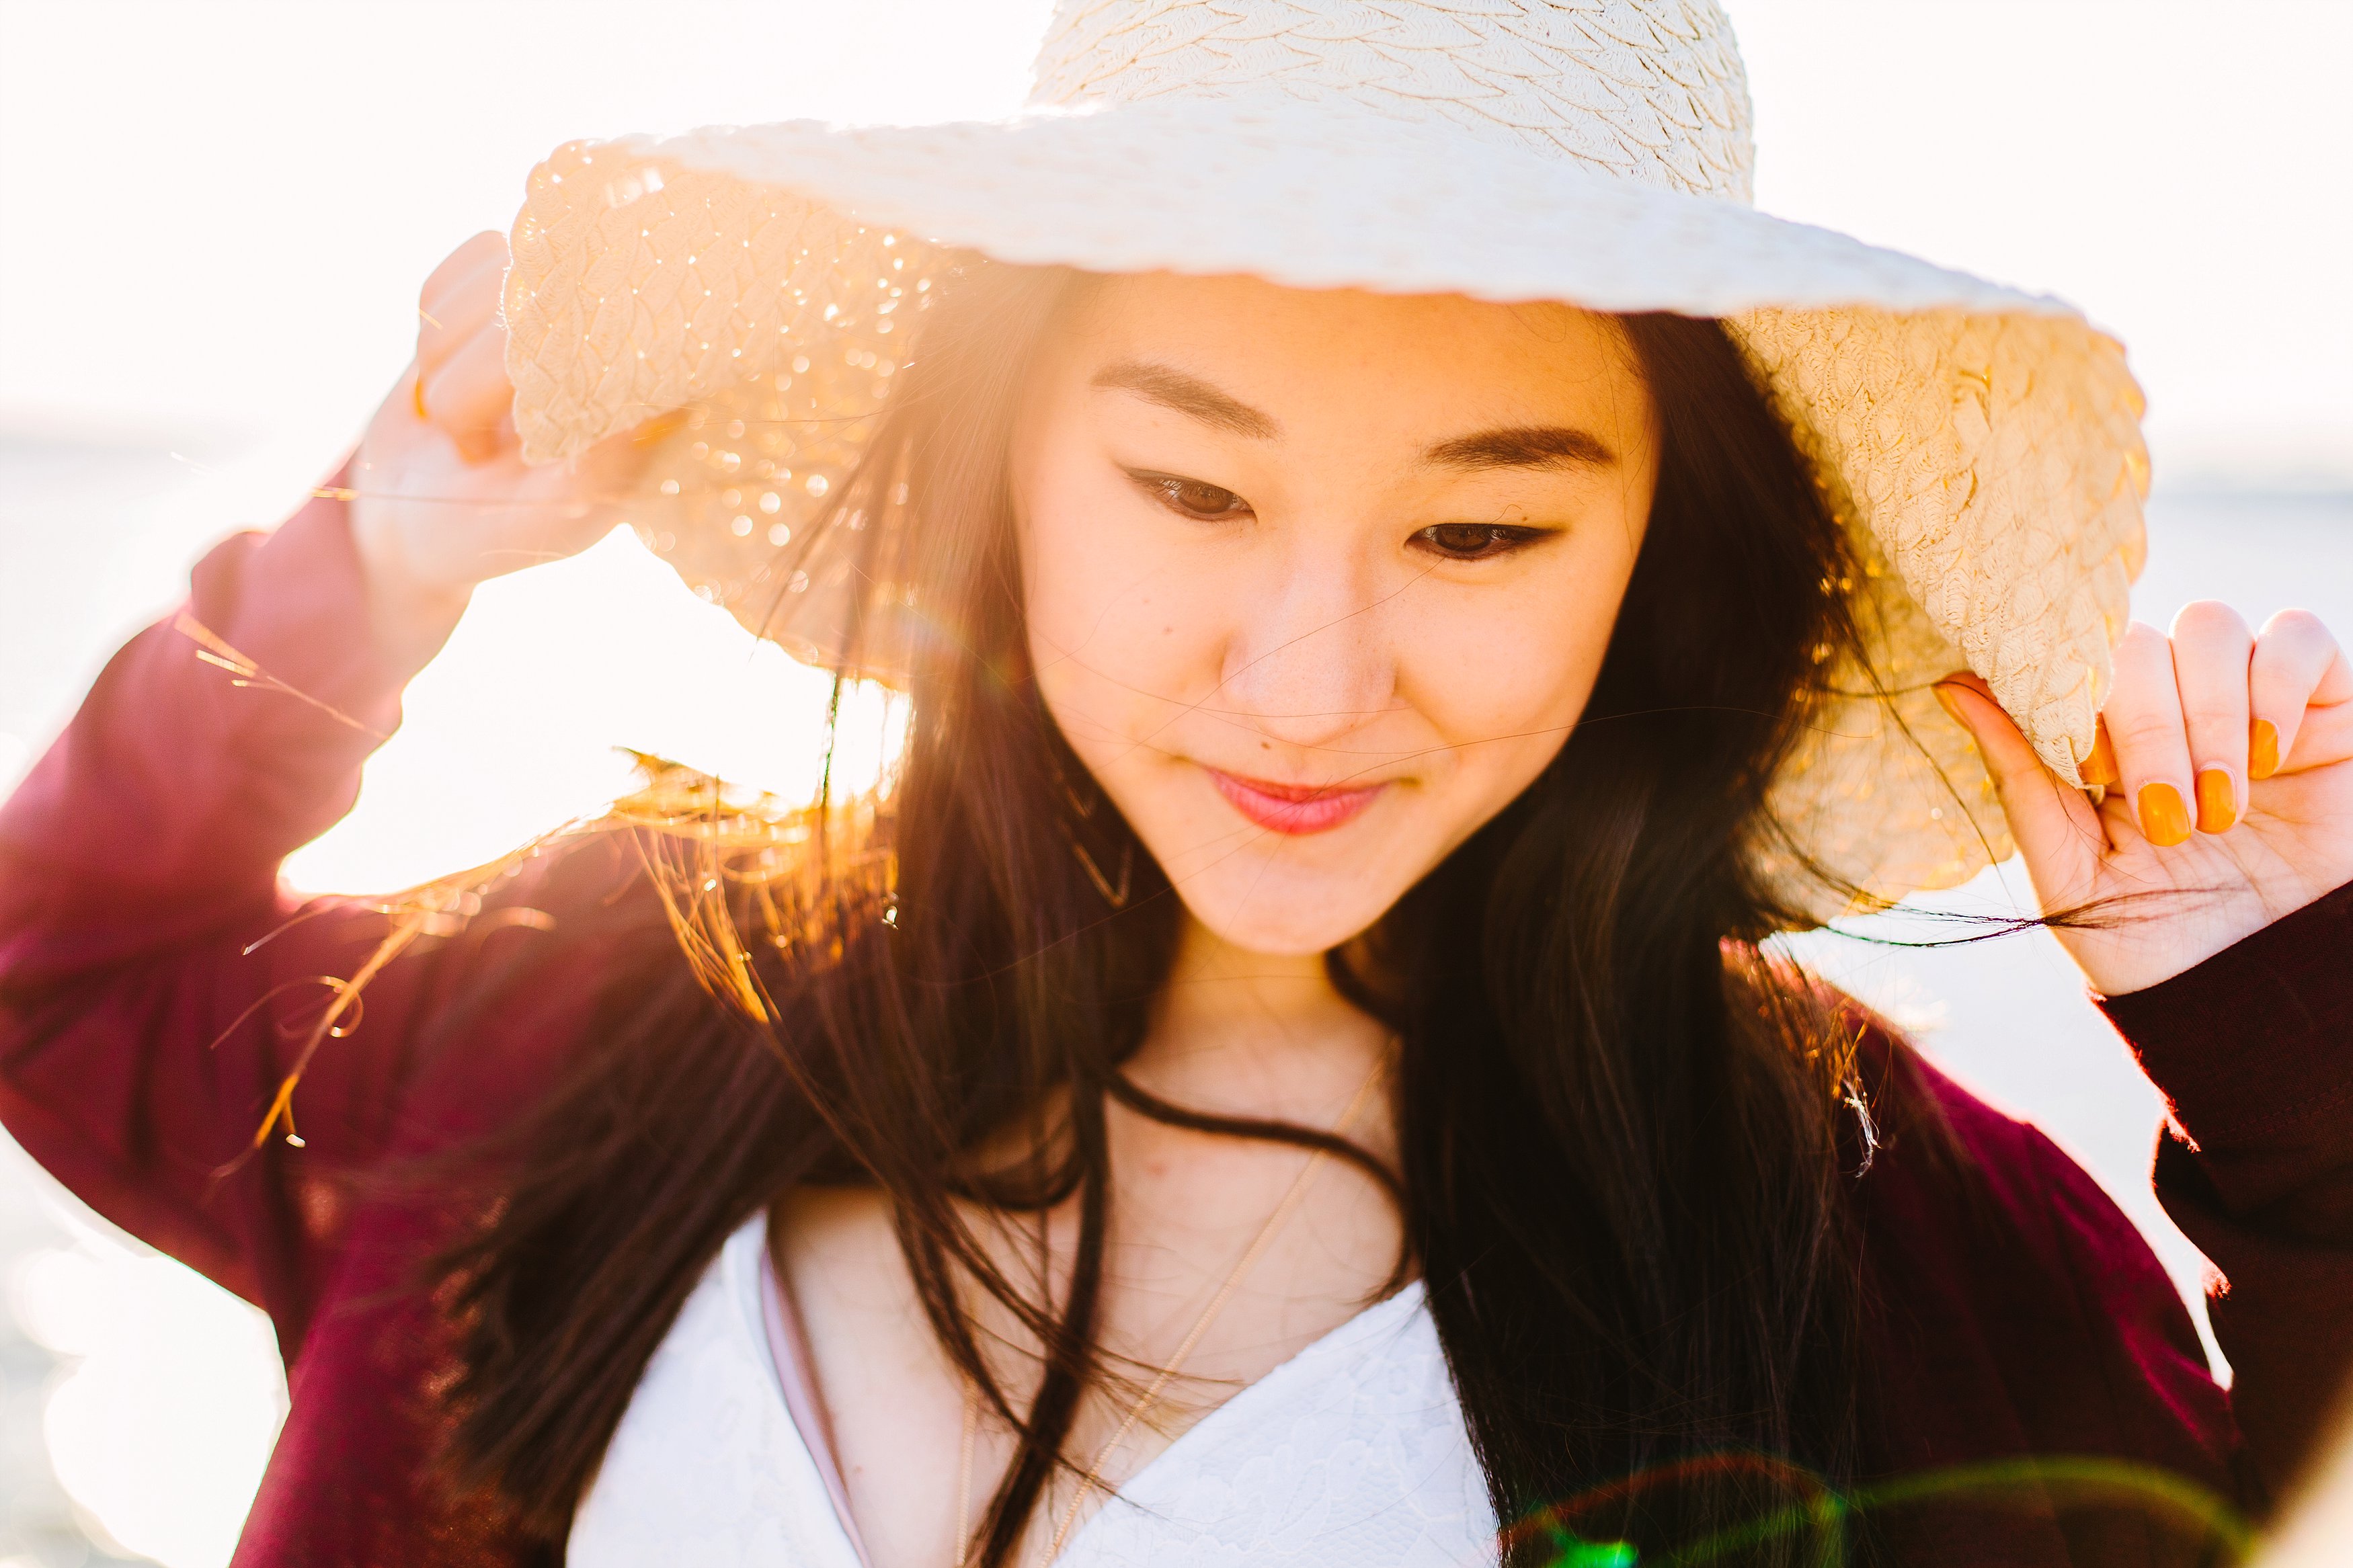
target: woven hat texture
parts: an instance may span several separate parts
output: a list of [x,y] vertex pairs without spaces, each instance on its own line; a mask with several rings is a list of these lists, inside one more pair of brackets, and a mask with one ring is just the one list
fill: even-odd
[[505,303],[517,426],[529,459],[557,459],[667,410],[691,408],[638,531],[701,591],[807,659],[832,656],[848,562],[827,536],[863,523],[831,506],[938,279],[964,256],[1112,272],[1247,273],[1296,288],[1349,288],[1724,317],[1794,430],[1852,538],[1862,576],[1841,584],[1868,635],[1867,668],[1829,671],[1837,700],[1776,781],[1776,816],[1790,832],[1755,852],[1799,906],[1828,917],[1846,900],[1800,872],[1807,859],[1879,900],[1961,882],[2010,846],[1983,765],[1927,686],[1961,667],[1982,675],[2048,764],[2071,784],[2088,752],[2143,551],[2141,399],[2118,347],[2069,307],[1753,209],[1749,99],[1730,26],[1712,0],[1061,0],[1039,57],[1030,109],[1008,121],[846,129],[807,121],[565,145],[533,172],[513,232]]

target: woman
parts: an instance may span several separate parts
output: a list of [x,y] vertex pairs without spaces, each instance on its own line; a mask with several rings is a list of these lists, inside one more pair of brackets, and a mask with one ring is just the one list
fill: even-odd
[[[18,1140],[103,1211],[273,1311],[294,1400],[239,1562],[1090,1563],[2211,1562],[2290,1479],[2348,1357],[2344,942],[2353,901],[2353,669],[2312,617],[2193,606],[2167,635],[2120,621],[2138,548],[2137,400],[2115,349],[2061,310],[1749,212],[1745,100],[1722,18],[1700,6],[1206,6],[1067,5],[1040,59],[1042,100],[1088,108],[1004,128],[762,132],[565,149],[540,171],[514,236],[470,243],[427,284],[419,361],[319,502],[206,558],[185,611],[127,647],[5,814],[0,1109]],[[764,634],[909,695],[905,746],[882,785],[791,811],[664,768],[610,820],[392,905],[280,900],[278,858],[330,822],[480,579],[585,546],[621,519]],[[2146,1246],[2063,1154],[1941,1079],[1877,1021],[1759,946],[1835,909],[1963,879],[2014,837],[2066,946],[2174,1105],[2158,1181],[2230,1283],[2214,1320],[2239,1377],[2226,1397]]]

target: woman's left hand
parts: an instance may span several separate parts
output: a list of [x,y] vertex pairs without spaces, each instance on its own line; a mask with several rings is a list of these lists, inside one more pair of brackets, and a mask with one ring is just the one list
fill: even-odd
[[2256,635],[2228,605],[2202,601],[2184,607],[2168,636],[2135,622],[2115,651],[2115,681],[2084,779],[2106,786],[2099,804],[2050,773],[1978,677],[1957,674],[1938,684],[1937,695],[1978,742],[2042,908],[2052,911],[2091,906],[2089,922],[2054,931],[2100,994],[2119,994],[2158,984],[2353,879],[2353,666],[2318,618],[2300,609],[2275,614]]

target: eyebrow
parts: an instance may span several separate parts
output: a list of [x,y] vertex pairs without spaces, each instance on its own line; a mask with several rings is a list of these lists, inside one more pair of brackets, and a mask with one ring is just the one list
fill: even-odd
[[1605,442],[1585,431],[1565,426],[1529,426],[1489,430],[1440,443],[1426,449],[1423,458],[1432,464],[1469,470],[1511,468],[1608,468],[1617,463],[1617,456]]
[[[1474,471],[1507,468],[1604,468],[1615,465],[1618,457],[1605,442],[1585,431],[1567,426],[1525,426],[1492,429],[1440,442],[1425,449],[1422,460],[1434,465]],[[1166,365],[1142,361],[1120,361],[1101,369],[1092,379],[1092,385],[1130,392],[1219,429],[1253,439],[1270,439],[1281,434],[1281,426],[1272,416],[1237,399],[1204,380]]]
[[1128,391],[1218,428],[1252,439],[1269,439],[1280,434],[1280,426],[1271,416],[1236,399],[1208,383],[1167,366],[1143,362],[1122,361],[1104,367],[1092,379],[1094,386]]

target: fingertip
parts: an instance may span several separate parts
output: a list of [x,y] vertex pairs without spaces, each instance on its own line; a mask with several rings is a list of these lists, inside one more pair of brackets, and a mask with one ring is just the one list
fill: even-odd
[[2282,760],[2279,728],[2268,720],[2256,719],[2251,725],[2248,770],[2251,780],[2268,779],[2278,771]]
[[2219,766],[2208,766],[2199,773],[2195,785],[2197,831],[2211,836],[2228,832],[2239,820],[2238,784],[2229,769]]
[[666,440],[684,427],[690,416],[690,410],[681,408],[669,411],[649,419],[625,434],[631,444],[639,447],[650,447]]
[[2086,786],[2111,786],[2120,782],[2121,775],[2111,740],[2104,721],[2095,721],[2094,739],[2090,752],[2079,763],[2079,775]]
[[2136,804],[2141,832],[2152,846],[2161,848],[2172,847],[2188,841],[2192,830],[2192,820],[2180,791],[2171,783],[2155,780],[2141,786]]
[[1950,686],[1969,691],[1989,701],[1993,700],[1990,686],[1982,677],[1968,669],[1958,669],[1947,674],[1936,683],[1940,687]]
[[1998,783],[2018,783],[2044,771],[2040,756],[1982,679],[1968,672],[1957,672],[1935,683],[1932,689],[1938,700],[1970,736],[1986,768]]
[[1989,687],[1981,678],[1967,669],[1946,675],[1931,686],[1932,692],[1949,715],[1975,734],[1986,711],[1972,705],[1971,699],[1998,713],[2000,710]]
[[2013,737],[2021,747],[2028,743],[1986,681],[1972,672],[1962,671],[1950,674],[1935,683],[1931,689],[1940,704],[1982,747],[1989,742],[1998,745]]

